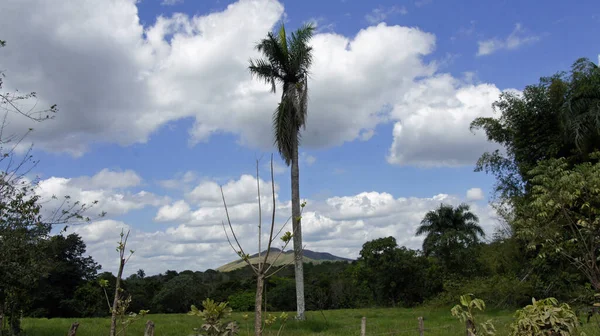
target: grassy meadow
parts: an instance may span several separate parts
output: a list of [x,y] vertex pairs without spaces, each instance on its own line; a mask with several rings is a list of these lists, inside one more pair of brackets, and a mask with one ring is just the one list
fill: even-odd
[[[464,325],[450,315],[449,308],[445,309],[438,308],[434,309],[420,308],[410,309],[396,308],[382,309],[329,310],[322,313],[312,311],[307,313],[307,321],[303,322],[289,320],[282,334],[286,336],[305,335],[315,335],[348,336],[360,334],[360,323],[363,316],[367,316],[367,335],[418,335],[417,328],[417,317],[424,316],[425,320],[426,335],[465,335]],[[109,319],[101,318],[69,319],[64,318],[50,319],[34,319],[28,318],[23,321],[23,326],[28,336],[48,336],[65,335],[73,321],[80,322],[77,336],[95,336],[108,334],[109,326]],[[134,323],[127,331],[128,336],[142,336],[145,323],[148,318],[156,323],[155,336],[184,336],[192,334],[192,328],[200,326],[201,322],[200,318],[181,314],[152,314]],[[480,322],[492,318],[498,330],[498,335],[507,335],[513,312],[507,311],[493,311],[478,315]],[[232,318],[239,322],[241,336],[252,335],[252,313],[248,320],[244,320],[242,313],[233,313]],[[588,336],[600,335],[600,329],[598,325],[600,318],[595,317],[590,324],[585,324],[584,329]],[[276,335],[280,324],[277,323],[266,330],[265,335]]]

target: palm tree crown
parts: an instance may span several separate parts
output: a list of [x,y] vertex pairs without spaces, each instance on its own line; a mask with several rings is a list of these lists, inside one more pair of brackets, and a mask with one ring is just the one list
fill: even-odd
[[485,237],[485,233],[479,225],[479,220],[477,216],[468,210],[471,208],[466,204],[462,204],[455,208],[450,205],[441,204],[439,208],[428,212],[424,217],[419,227],[416,232],[416,235],[420,235],[427,234],[423,244],[423,251],[425,255],[442,254],[456,247],[466,247],[479,242],[481,237]]
[[275,93],[277,84],[282,84],[282,95],[281,100],[273,115],[273,126],[275,133],[275,143],[281,156],[287,165],[291,164],[294,148],[298,146],[300,139],[300,127],[305,126],[307,113],[308,93],[307,83],[308,72],[313,60],[312,47],[307,44],[314,34],[314,27],[309,24],[305,25],[287,37],[284,24],[282,24],[277,35],[271,32],[257,44],[256,49],[262,53],[265,58],[250,60],[249,69],[252,75],[271,85],[271,91]]

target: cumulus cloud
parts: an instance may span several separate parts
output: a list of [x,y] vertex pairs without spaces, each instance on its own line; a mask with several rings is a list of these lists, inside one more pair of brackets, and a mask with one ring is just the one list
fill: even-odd
[[119,171],[112,171],[106,168],[91,177],[78,177],[70,180],[70,184],[77,186],[81,186],[92,189],[107,189],[126,188],[135,187],[141,184],[142,178],[135,172],[131,170]]
[[472,201],[479,201],[485,198],[482,188],[472,188],[468,190],[467,191],[466,196],[467,200]]
[[158,211],[157,215],[155,216],[155,220],[161,222],[169,222],[178,220],[182,221],[186,219],[189,214],[190,208],[188,204],[184,200],[180,200],[170,205],[165,205],[161,207]]
[[441,74],[421,81],[402,96],[398,104],[394,106],[392,113],[393,117],[399,120],[395,124],[393,130],[393,141],[388,153],[388,163],[400,165],[413,165],[425,167],[438,166],[456,166],[473,164],[482,153],[496,148],[494,144],[487,142],[483,133],[474,134],[469,132],[469,125],[477,117],[489,117],[493,115],[492,103],[497,100],[501,92],[496,86],[488,84],[469,84],[461,81],[447,74]]
[[[165,222],[166,227],[153,231],[144,231],[129,223],[108,219],[77,227],[76,231],[81,234],[88,245],[90,254],[109,270],[115,270],[117,263],[113,261],[114,242],[122,228],[131,228],[130,248],[137,250],[128,271],[134,272],[139,268],[145,269],[149,274],[163,272],[167,269],[183,270],[187,269],[200,270],[217,267],[236,258],[229,246],[221,223],[227,219],[223,206],[215,200],[219,197],[213,187],[205,188],[206,196],[193,205],[184,200],[164,205],[156,213],[155,220]],[[442,194],[422,198],[412,197],[395,197],[389,193],[373,191],[352,195],[331,197],[321,200],[308,199],[303,215],[303,235],[307,249],[332,253],[337,255],[356,258],[362,246],[366,241],[391,235],[397,238],[399,244],[412,248],[420,248],[423,237],[415,237],[414,233],[425,213],[436,208],[442,203],[456,205],[474,198],[473,194],[482,193],[474,188],[466,191],[466,197]],[[258,214],[257,195],[248,191],[256,188],[256,178],[243,174],[239,179],[230,181],[225,188],[234,196],[229,209],[230,219],[238,238],[249,254],[257,252]],[[473,204],[471,209],[480,217],[482,226],[486,232],[491,234],[495,226],[495,213],[490,207]],[[291,230],[289,221],[291,210],[290,202],[280,200],[276,193],[276,229],[287,223],[284,231]],[[262,193],[263,217],[263,242],[269,237],[265,230],[269,226],[272,207],[271,194]],[[277,239],[274,246],[281,247],[282,243]],[[202,258],[206,254],[210,254],[212,258]],[[205,181],[198,185],[208,186]]]
[[198,181],[199,177],[194,171],[188,171],[184,173],[179,173],[172,179],[162,180],[158,181],[158,185],[166,189],[181,190],[187,191],[191,190],[194,183]]
[[[143,190],[135,192],[128,189],[139,184],[142,180],[135,172],[128,170],[120,172],[104,169],[92,177],[65,178],[61,177],[50,177],[40,181],[36,192],[44,202],[44,209],[51,212],[62,203],[65,196],[69,196],[73,202],[78,201],[82,204],[90,205],[97,201],[93,208],[94,213],[106,212],[110,216],[122,215],[134,210],[138,210],[148,206],[157,207],[168,203],[169,199]],[[110,180],[102,180],[106,177],[110,177]]]
[[[140,23],[135,0],[114,1],[107,5],[92,1],[75,1],[56,4],[41,0],[7,0],[0,17],[10,47],[3,48],[3,67],[7,69],[9,88],[40,92],[39,106],[56,102],[61,109],[57,119],[37,126],[32,139],[44,149],[82,155],[93,142],[112,142],[120,144],[145,143],[153,132],[170,121],[191,117],[195,120],[189,131],[191,144],[209,140],[212,134],[225,132],[237,135],[241,144],[252,147],[272,149],[270,117],[278,98],[264,84],[252,79],[247,72],[247,58],[259,56],[253,46],[285,16],[282,4],[274,0],[241,0],[228,6],[224,11],[190,17],[184,14],[158,17],[154,23],[144,26]],[[381,23],[364,29],[350,37],[332,33],[318,33],[313,40],[315,61],[312,70],[309,115],[302,145],[308,148],[325,148],[356,140],[369,140],[374,134],[375,127],[382,123],[402,121],[402,113],[390,113],[389,106],[407,105],[406,99],[397,100],[429,83],[428,79],[437,72],[437,64],[424,62],[423,58],[435,49],[435,36],[412,27],[392,26]],[[435,151],[424,155],[430,158],[441,152],[465,154],[452,145],[472,138],[467,129],[462,129],[460,134],[436,130],[425,144],[407,137],[421,133],[421,126],[411,123],[395,127],[396,149],[411,153]],[[442,118],[449,112],[435,104],[424,123]],[[403,12],[402,7],[375,11],[378,17]],[[28,120],[14,120],[10,126],[21,129],[30,126]],[[443,94],[458,96],[463,88],[459,86]],[[422,112],[428,107],[421,101]],[[488,93],[483,89],[484,100]]]
[[506,50],[514,50],[524,45],[533,43],[539,41],[540,37],[530,33],[519,23],[517,23],[513,31],[504,39],[494,38],[478,42],[478,49],[477,56],[482,56],[489,55],[495,52],[503,49]]

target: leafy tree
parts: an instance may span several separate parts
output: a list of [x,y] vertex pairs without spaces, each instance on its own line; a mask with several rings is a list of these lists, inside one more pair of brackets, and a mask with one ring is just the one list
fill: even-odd
[[281,100],[273,115],[273,127],[275,135],[275,143],[281,156],[287,165],[291,165],[291,184],[292,218],[295,264],[296,293],[297,301],[297,318],[304,319],[305,304],[304,299],[304,288],[300,200],[299,181],[298,150],[300,139],[300,128],[305,125],[307,115],[308,95],[308,74],[312,61],[312,48],[309,44],[315,29],[312,25],[306,25],[302,27],[288,37],[284,25],[282,24],[277,35],[271,32],[257,44],[256,49],[263,54],[264,58],[250,61],[249,69],[251,74],[271,85],[271,90],[275,94],[277,84],[282,84],[282,93]]
[[578,151],[586,157],[590,153],[600,148],[600,69],[597,65],[585,58],[580,58],[573,64],[570,79],[569,88],[567,92],[563,109],[566,128],[569,138],[575,145]]
[[96,274],[100,267],[91,257],[85,257],[86,245],[78,234],[71,234],[67,236],[56,235],[43,242],[41,252],[50,264],[48,275],[39,281],[32,297],[32,305],[31,309],[34,315],[49,317],[71,317],[78,316],[78,312],[72,308],[72,298],[77,288],[88,281],[95,279]]
[[[532,191],[531,202],[522,207],[519,218],[516,222],[517,234],[529,241],[530,248],[538,250],[540,257],[557,254],[565,258],[582,272],[596,290],[600,290],[600,266],[598,262],[600,250],[600,163],[580,163],[571,168],[566,158],[544,160],[531,172],[532,180]],[[600,153],[592,153],[591,158],[600,159]]]
[[[7,316],[11,334],[16,335],[20,333],[19,311],[27,309],[31,298],[30,291],[37,286],[38,280],[47,275],[51,268],[42,250],[45,242],[48,238],[53,225],[90,221],[82,215],[93,205],[82,204],[78,201],[73,202],[67,195],[57,209],[46,209],[42,212],[42,201],[36,191],[38,180],[26,177],[37,163],[31,154],[32,146],[20,156],[17,148],[22,147],[24,139],[33,129],[29,130],[20,136],[9,134],[6,127],[9,116],[23,117],[35,122],[51,119],[57,111],[56,105],[40,110],[22,108],[23,104],[36,98],[36,93],[2,92],[4,73],[0,70],[0,109],[4,114],[0,128],[0,330],[4,328],[5,322],[4,317]],[[4,47],[7,43],[0,40],[0,47]]]
[[184,313],[189,311],[190,307],[195,303],[199,302],[206,297],[206,292],[203,287],[194,276],[188,274],[184,274],[175,277],[168,281],[156,295],[154,299],[153,305],[157,307],[160,311],[167,313]]
[[518,199],[528,193],[528,187],[531,177],[528,173],[542,160],[565,157],[573,164],[586,161],[589,153],[600,149],[600,111],[599,105],[600,97],[600,72],[595,64],[586,59],[579,59],[573,64],[569,75],[561,72],[549,77],[542,77],[538,84],[526,86],[522,93],[511,91],[503,92],[498,101],[493,104],[494,110],[500,113],[499,117],[483,117],[475,119],[471,124],[471,130],[483,129],[489,141],[495,142],[503,147],[504,151],[497,150],[490,153],[484,153],[477,162],[476,171],[483,171],[494,174],[497,180],[496,190],[502,201],[509,201],[514,204]]
[[433,256],[439,258],[446,267],[450,270],[454,270],[461,265],[465,257],[464,253],[466,249],[480,243],[480,238],[485,236],[484,232],[480,226],[478,217],[470,211],[470,207],[466,204],[462,204],[456,207],[442,204],[439,208],[428,212],[424,217],[419,227],[416,232],[416,235],[426,235],[423,244],[423,251],[426,256]]
[[357,263],[355,279],[361,279],[370,289],[373,296],[379,304],[388,305],[402,304],[406,306],[411,306],[422,302],[435,288],[429,281],[427,270],[429,263],[427,259],[414,250],[410,250],[405,247],[398,247],[396,239],[392,237],[374,239],[364,244]]

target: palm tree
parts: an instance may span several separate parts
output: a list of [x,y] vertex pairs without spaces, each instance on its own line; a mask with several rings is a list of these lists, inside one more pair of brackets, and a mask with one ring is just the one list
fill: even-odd
[[428,212],[424,217],[419,227],[416,232],[416,236],[427,234],[423,244],[423,251],[426,256],[433,255],[443,260],[447,260],[453,250],[463,247],[468,247],[479,242],[481,237],[485,237],[485,233],[479,225],[479,220],[477,216],[470,211],[470,206],[464,203],[455,208],[451,205],[447,205],[441,204],[439,208]]
[[303,320],[305,311],[304,292],[303,263],[299,186],[298,148],[300,141],[300,128],[305,127],[308,97],[307,92],[308,71],[312,63],[312,48],[308,43],[314,32],[314,27],[309,24],[300,28],[288,38],[283,23],[277,35],[272,32],[268,33],[266,38],[257,43],[256,49],[263,54],[264,58],[250,61],[249,69],[252,75],[271,85],[271,91],[275,94],[277,84],[282,84],[281,100],[273,114],[273,124],[275,143],[280,154],[286,165],[291,166],[291,186],[292,220],[297,306],[297,318]]

